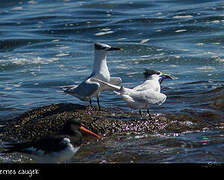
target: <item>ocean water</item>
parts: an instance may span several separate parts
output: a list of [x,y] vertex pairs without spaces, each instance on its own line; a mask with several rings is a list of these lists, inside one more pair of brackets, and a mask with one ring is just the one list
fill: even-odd
[[[176,80],[167,80],[163,85],[162,91],[167,94],[167,100],[161,107],[152,107],[152,113],[177,114],[188,111],[196,113],[211,112],[215,114],[214,121],[222,124],[224,115],[223,111],[224,103],[224,2],[220,0],[209,1],[173,0],[142,1],[114,0],[110,1],[96,0],[88,1],[58,0],[9,0],[0,2],[0,96],[1,100],[0,107],[0,120],[6,120],[33,108],[55,103],[70,102],[74,103],[89,104],[61,92],[51,87],[77,84],[90,74],[93,61],[93,54],[94,42],[101,42],[123,48],[123,51],[111,52],[108,56],[108,65],[112,76],[118,76],[122,78],[124,87],[133,87],[143,81],[143,72],[146,67],[174,75]],[[135,162],[208,162],[224,163],[224,142],[222,126],[219,124],[219,128],[196,132],[184,132],[178,136],[154,135],[149,135],[141,137],[125,137],[122,142],[116,140],[107,142],[107,147],[112,149],[106,153],[113,154],[116,150],[128,153],[134,153],[142,157]],[[100,95],[101,105],[105,107],[118,107],[126,111],[130,111],[123,101],[111,92],[105,92]],[[96,151],[93,155],[78,160],[90,162],[92,159],[101,157],[99,161],[105,161],[106,156]],[[125,162],[129,162],[126,156]],[[114,144],[118,145],[114,149]]]

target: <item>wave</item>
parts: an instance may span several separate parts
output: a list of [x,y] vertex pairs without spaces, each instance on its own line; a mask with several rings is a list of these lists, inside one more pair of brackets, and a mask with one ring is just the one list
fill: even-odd
[[59,60],[59,58],[49,58],[33,57],[27,58],[23,57],[19,58],[20,57],[10,57],[7,59],[0,59],[0,70],[4,71],[5,70],[10,70],[15,69],[19,67],[23,67],[27,65],[40,65],[49,64]]

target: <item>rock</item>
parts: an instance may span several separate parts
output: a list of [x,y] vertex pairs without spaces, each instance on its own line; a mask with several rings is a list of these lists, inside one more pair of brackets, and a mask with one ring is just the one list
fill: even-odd
[[5,126],[0,131],[2,141],[26,141],[35,139],[43,136],[55,134],[62,130],[66,121],[72,119],[80,119],[82,123],[85,127],[102,136],[129,135],[127,134],[159,133],[170,133],[200,130],[206,127],[214,127],[210,123],[203,121],[204,115],[208,115],[208,112],[199,114],[186,111],[178,114],[169,114],[165,115],[161,114],[152,115],[152,120],[148,118],[147,114],[140,116],[138,112],[135,113],[131,112],[125,112],[121,110],[108,108],[103,108],[99,112],[96,107],[85,106],[77,104],[67,103],[62,103],[58,104],[54,104],[41,107],[28,111],[15,118],[8,120]]

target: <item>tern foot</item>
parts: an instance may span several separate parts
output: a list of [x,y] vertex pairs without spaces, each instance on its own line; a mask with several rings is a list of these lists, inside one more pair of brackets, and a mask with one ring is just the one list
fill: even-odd
[[139,112],[139,113],[142,118],[142,113],[140,109]]
[[149,120],[153,120],[153,119],[149,111],[149,109],[147,109],[147,112]]
[[152,116],[150,116],[152,115],[148,113],[148,118],[149,120],[153,120]]

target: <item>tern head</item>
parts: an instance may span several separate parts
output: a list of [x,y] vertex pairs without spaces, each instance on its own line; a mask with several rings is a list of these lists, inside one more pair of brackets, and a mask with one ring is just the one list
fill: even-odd
[[145,69],[145,72],[143,73],[145,77],[145,79],[148,79],[150,77],[156,77],[161,78],[159,77],[163,74],[159,71],[149,69]]
[[95,50],[108,52],[109,51],[122,50],[121,48],[112,47],[109,45],[102,43],[97,42],[96,44],[95,42]]
[[163,83],[165,79],[176,79],[175,77],[169,74],[163,74],[162,72],[154,70],[149,69],[145,69],[145,72],[143,73],[145,77],[145,79],[147,79],[151,77],[156,79],[160,80],[160,84],[161,84]]

